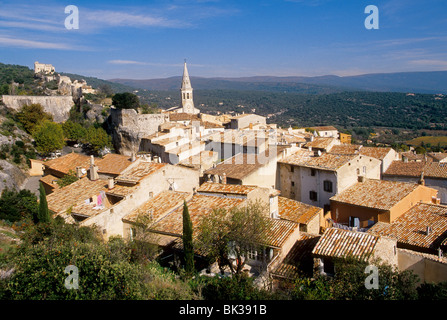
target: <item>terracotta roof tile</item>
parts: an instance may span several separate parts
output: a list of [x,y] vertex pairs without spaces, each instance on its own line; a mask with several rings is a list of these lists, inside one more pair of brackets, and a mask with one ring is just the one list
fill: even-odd
[[[419,203],[403,214],[390,224],[386,223],[377,223],[368,230],[368,233],[394,238],[399,242],[413,246],[436,250],[447,237],[447,206],[423,203]],[[426,231],[427,226],[431,227],[431,232],[427,236]]]
[[357,155],[340,155],[325,153],[320,156],[312,156],[314,152],[303,153],[305,152],[301,152],[292,155],[281,160],[278,162],[298,166],[320,169],[322,170],[335,171],[344,165],[348,163],[357,157]]
[[45,166],[53,170],[58,171],[64,174],[68,174],[70,170],[75,171],[77,166],[83,167],[84,168],[88,168],[90,165],[90,157],[82,154],[72,152],[68,154],[55,159],[44,162]]
[[136,222],[140,215],[144,215],[150,217],[153,224],[162,218],[170,212],[183,205],[184,201],[191,197],[189,193],[173,191],[164,191],[159,194],[153,198],[147,201],[122,219],[133,222]]
[[130,157],[118,154],[114,154],[110,153],[111,154],[106,154],[103,158],[95,159],[95,163],[98,167],[98,173],[104,173],[118,175],[126,169],[132,162]]
[[417,188],[422,186],[418,184],[383,180],[365,179],[365,181],[357,183],[340,193],[330,198],[331,201],[334,201],[346,203],[364,207],[373,208],[383,210],[389,210],[405,197]]
[[[246,200],[244,199],[210,196],[195,194],[192,199],[187,202],[189,212],[193,228],[197,228],[202,217],[208,215],[215,209],[224,209],[229,210],[240,205]],[[182,207],[175,210],[165,217],[160,220],[152,226],[152,229],[156,231],[173,235],[181,236],[183,232],[183,220],[182,215],[183,211],[183,207]]]
[[359,152],[363,155],[382,160],[393,150],[392,148],[384,147],[362,147]]
[[431,162],[419,162],[411,161],[407,162],[399,161],[393,161],[384,174],[386,176],[397,176],[420,177],[423,172],[425,177],[447,179],[447,163]]
[[259,187],[254,186],[240,185],[226,184],[214,183],[204,182],[197,190],[198,193],[206,193],[231,194],[246,195],[253,191],[257,189]]
[[360,260],[367,261],[372,254],[374,253],[375,247],[380,237],[371,234],[360,232],[355,232],[347,230],[335,228],[328,228],[321,237],[313,250],[313,254],[319,256],[342,258],[352,257]]
[[167,164],[162,163],[146,162],[141,162],[134,166],[130,168],[119,175],[116,179],[116,181],[126,183],[137,183],[144,178],[159,170]]
[[323,137],[315,137],[313,141],[307,142],[305,145],[306,148],[311,147],[317,149],[327,149],[330,145],[332,143],[337,140],[336,138],[328,137],[329,138]]
[[82,178],[69,185],[59,189],[53,190],[55,191],[47,196],[48,208],[52,211],[59,214],[65,214],[69,208],[82,203],[87,199],[100,193],[100,191],[106,191],[107,186],[107,182],[103,180],[99,180],[93,181],[87,178]]
[[296,223],[304,224],[308,224],[315,216],[319,215],[320,211],[322,211],[322,208],[310,205],[297,201],[283,197],[278,197],[278,208],[280,218],[292,221]]

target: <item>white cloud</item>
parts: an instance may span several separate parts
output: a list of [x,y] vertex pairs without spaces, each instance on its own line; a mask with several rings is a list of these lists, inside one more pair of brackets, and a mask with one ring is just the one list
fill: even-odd
[[68,50],[72,50],[76,49],[73,46],[63,43],[48,42],[44,41],[39,41],[23,39],[13,38],[0,36],[0,46],[15,47],[27,48],[44,49],[49,49]]

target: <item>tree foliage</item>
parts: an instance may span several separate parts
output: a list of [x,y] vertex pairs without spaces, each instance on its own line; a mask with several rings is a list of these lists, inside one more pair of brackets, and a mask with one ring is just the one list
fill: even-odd
[[17,121],[21,123],[26,131],[29,133],[33,133],[34,129],[43,121],[52,121],[53,119],[52,115],[45,112],[41,104],[31,104],[29,105],[24,105],[16,115]]
[[111,138],[107,133],[102,127],[95,128],[94,126],[91,126],[87,129],[86,140],[90,145],[94,152],[97,152],[105,147],[110,147],[111,145]]
[[183,237],[182,235],[184,253],[185,259],[185,270],[188,274],[192,274],[194,271],[194,258],[193,235],[193,229],[191,219],[189,213],[188,206],[185,200],[183,208]]
[[87,129],[84,128],[80,123],[74,122],[70,120],[68,120],[62,124],[62,128],[66,139],[69,140],[77,142],[81,142],[85,140],[87,135]]
[[39,207],[37,213],[37,214],[34,219],[36,223],[46,223],[50,222],[50,211],[49,211],[47,202],[46,197],[46,193],[42,183],[40,183],[39,186]]
[[211,214],[203,217],[198,228],[197,245],[206,255],[210,263],[218,262],[219,268],[223,271],[225,267],[229,267],[232,273],[237,274],[241,273],[246,261],[249,251],[256,250],[262,252],[263,247],[266,243],[266,232],[268,225],[268,219],[263,205],[258,202],[253,202],[244,207],[236,208],[229,211],[222,209],[213,210]]
[[64,147],[65,143],[63,130],[61,125],[50,121],[45,121],[38,125],[35,129],[33,133],[34,138],[36,143],[36,149],[40,152],[47,154],[51,153]]
[[0,200],[0,220],[6,220],[10,222],[16,222],[22,220],[30,220],[37,214],[38,208],[38,204],[36,195],[29,190],[25,189],[19,191],[4,189],[1,195]]
[[123,93],[119,93],[115,94],[112,98],[112,104],[118,109],[133,109],[138,110],[138,109],[140,105],[139,98],[134,94],[129,92],[125,92]]

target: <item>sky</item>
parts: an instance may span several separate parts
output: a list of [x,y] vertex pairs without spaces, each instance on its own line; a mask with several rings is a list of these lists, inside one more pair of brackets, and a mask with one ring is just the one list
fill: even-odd
[[[105,79],[121,78],[136,79],[149,79],[181,76],[186,58],[190,76],[211,77],[274,76],[318,76],[330,74],[344,76],[372,73],[419,71],[447,71],[447,2],[443,0],[276,0],[225,0],[109,1],[46,1],[0,0],[0,63],[24,65],[33,68],[34,61],[53,64],[58,72],[73,73]],[[69,5],[77,7],[78,28],[70,28],[76,20],[74,11],[66,10]],[[377,7],[377,16],[365,10],[369,4]],[[378,29],[367,29],[364,21],[377,23]]]

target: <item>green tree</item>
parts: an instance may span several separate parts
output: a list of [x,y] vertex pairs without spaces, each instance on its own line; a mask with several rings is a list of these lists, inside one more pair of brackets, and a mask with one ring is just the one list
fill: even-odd
[[53,152],[62,148],[65,144],[64,136],[63,131],[61,125],[50,121],[45,121],[38,125],[35,129],[33,133],[34,138],[36,143],[36,149],[40,152],[47,154]]
[[194,258],[193,235],[193,229],[192,224],[189,213],[188,207],[186,201],[184,201],[183,212],[183,237],[182,235],[184,253],[185,259],[185,269],[188,274],[192,274],[194,271]]
[[23,220],[31,220],[37,214],[38,208],[38,204],[36,195],[29,190],[24,189],[19,191],[4,189],[1,195],[0,200],[0,220],[6,220],[12,222]]
[[118,93],[113,96],[112,100],[112,104],[118,109],[133,109],[138,110],[138,109],[140,105],[139,98],[134,94],[129,92],[125,92],[123,93]]
[[62,124],[62,128],[64,133],[65,138],[72,141],[80,142],[84,140],[86,140],[85,139],[87,135],[87,129],[86,129],[79,123],[74,122],[70,120],[68,120]]
[[35,127],[39,125],[42,121],[52,121],[53,119],[52,115],[45,112],[41,104],[31,104],[29,105],[24,105],[16,115],[17,121],[21,123],[26,131],[29,133],[33,133]]
[[95,128],[94,126],[91,126],[87,129],[86,140],[91,146],[94,152],[98,153],[97,152],[105,147],[111,147],[111,138],[107,133],[102,127]]
[[46,198],[46,193],[42,183],[40,183],[39,188],[39,207],[35,220],[36,223],[46,223],[50,222],[50,214]]
[[229,211],[220,208],[215,210],[210,214],[203,217],[200,222],[197,233],[196,247],[205,254],[210,264],[217,261],[222,273],[225,267],[229,267],[232,273],[238,275],[242,272],[248,253],[253,250],[257,250],[262,253],[262,247],[266,242],[266,233],[269,221],[266,214],[265,209],[258,201],[241,208],[235,208]]

